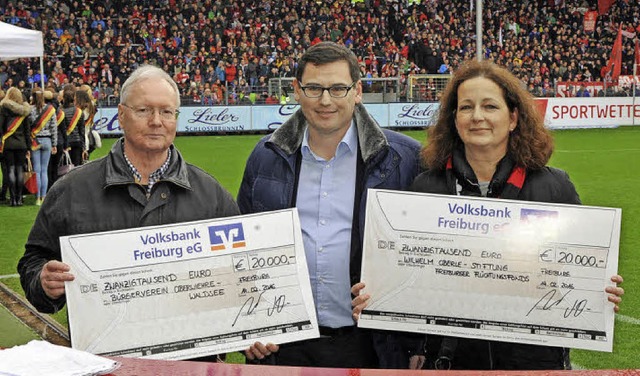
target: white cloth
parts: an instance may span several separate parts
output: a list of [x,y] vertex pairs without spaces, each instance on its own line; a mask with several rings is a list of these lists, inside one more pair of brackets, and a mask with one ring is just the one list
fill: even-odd
[[119,362],[85,352],[61,346],[54,345],[48,342],[33,340],[27,344],[14,347],[0,351],[0,376],[23,376],[38,375],[61,376],[100,375],[111,373],[120,366]]

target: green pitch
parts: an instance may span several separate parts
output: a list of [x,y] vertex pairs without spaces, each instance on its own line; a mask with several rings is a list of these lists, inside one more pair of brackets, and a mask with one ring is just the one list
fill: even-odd
[[[616,207],[622,208],[622,230],[619,263],[619,271],[625,278],[624,287],[626,291],[621,311],[616,320],[613,353],[572,350],[572,362],[582,368],[593,369],[631,368],[640,369],[637,340],[640,336],[640,296],[636,293],[640,288],[640,281],[636,276],[640,266],[640,258],[633,256],[640,247],[640,233],[637,229],[640,217],[640,127],[624,127],[616,129],[554,131],[556,149],[550,165],[564,169],[569,173],[585,205]],[[254,145],[263,136],[257,135],[178,137],[175,143],[188,161],[204,169],[214,176],[235,196],[239,187],[246,160]],[[16,273],[16,264],[23,252],[25,240],[38,209],[33,203],[33,197],[28,197],[24,207],[14,208],[4,205],[0,206],[0,276],[5,276],[0,281],[20,292],[18,279],[10,276]],[[23,330],[3,319],[0,323],[1,333]],[[105,154],[114,140],[108,139],[103,141],[103,147],[92,154],[93,159]],[[425,139],[424,132],[420,131],[405,132],[423,143]],[[66,326],[66,314],[64,310],[53,317]],[[233,361],[241,361],[241,357],[233,357]]]
[[4,307],[0,305],[0,328],[2,328],[2,336],[0,336],[0,348],[6,348],[26,343],[33,339],[39,339],[39,336],[27,326],[20,321],[14,316]]

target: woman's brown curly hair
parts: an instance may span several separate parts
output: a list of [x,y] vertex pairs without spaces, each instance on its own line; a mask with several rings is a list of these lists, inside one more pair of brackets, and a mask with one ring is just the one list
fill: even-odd
[[536,107],[533,98],[522,82],[507,70],[489,61],[478,62],[474,60],[467,62],[455,71],[442,96],[436,124],[428,128],[428,140],[421,153],[422,160],[429,169],[443,169],[452,151],[463,143],[457,132],[455,124],[455,114],[458,103],[458,88],[464,82],[475,77],[484,77],[494,82],[502,89],[506,103],[510,111],[518,110],[517,127],[510,133],[507,152],[514,160],[517,165],[529,169],[539,169],[545,166],[553,151],[553,140],[549,132],[544,126],[543,119]]

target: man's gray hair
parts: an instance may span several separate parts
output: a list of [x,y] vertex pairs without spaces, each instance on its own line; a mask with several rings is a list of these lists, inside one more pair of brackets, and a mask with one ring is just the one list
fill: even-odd
[[122,86],[120,96],[120,103],[125,104],[130,90],[132,86],[141,81],[149,79],[162,79],[169,83],[175,92],[177,107],[180,107],[181,102],[180,99],[180,93],[177,84],[169,74],[160,68],[152,65],[142,65],[135,70],[127,79]]

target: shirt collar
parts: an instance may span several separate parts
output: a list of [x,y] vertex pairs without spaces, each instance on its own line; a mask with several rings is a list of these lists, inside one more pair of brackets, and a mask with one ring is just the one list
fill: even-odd
[[[356,132],[356,128],[352,120],[349,128],[340,142],[337,148],[335,157],[333,158],[339,157],[347,153],[353,153],[357,148],[357,143],[358,141]],[[312,157],[315,159],[322,159],[315,155],[311,149],[309,145],[309,129],[308,124],[305,129],[301,146],[301,150],[303,158],[308,158]]]
[[[171,158],[172,153],[172,149],[168,148],[167,158],[161,167],[156,170],[150,174],[148,178],[149,182],[146,188],[146,193],[148,197],[154,184],[160,180],[168,169]],[[123,144],[122,152],[126,162],[134,178],[135,182],[139,184],[142,180],[142,177],[140,173],[127,157]]]

